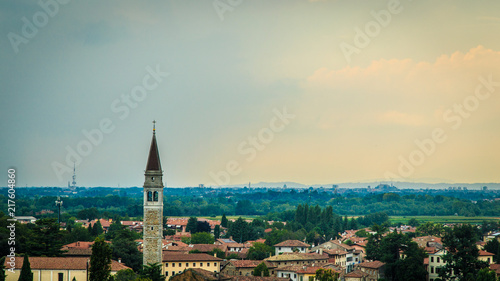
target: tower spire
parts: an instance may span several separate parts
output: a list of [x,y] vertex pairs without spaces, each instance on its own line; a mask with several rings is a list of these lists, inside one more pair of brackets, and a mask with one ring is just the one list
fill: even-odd
[[156,121],[153,121],[153,133],[147,164],[146,171],[161,171],[161,166],[159,154],[156,140],[155,129],[155,125]]

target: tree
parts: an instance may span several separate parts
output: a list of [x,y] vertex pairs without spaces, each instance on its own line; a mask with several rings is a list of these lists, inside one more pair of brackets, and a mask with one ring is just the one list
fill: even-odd
[[[113,240],[117,234],[121,232],[124,228],[120,221],[121,220],[115,220],[110,226],[106,234],[105,233],[105,238],[109,240]],[[97,225],[97,223],[93,226]],[[100,223],[99,224],[100,226]]]
[[475,280],[476,281],[497,281],[497,279],[495,271],[491,270],[488,268],[484,268],[480,270],[479,270],[478,274]]
[[32,230],[32,236],[27,242],[28,246],[26,252],[32,256],[40,256],[55,257],[62,256],[63,252],[61,248],[63,245],[63,233],[59,229],[59,225],[54,217],[50,219],[46,218],[46,219],[37,220]]
[[255,268],[252,273],[254,277],[255,276],[258,276],[269,277],[269,270],[265,263],[263,262],[256,267]]
[[5,259],[6,257],[5,256],[0,259],[0,281],[5,281],[6,277],[5,272]]
[[227,228],[228,226],[228,219],[227,219],[225,214],[223,214],[221,220],[221,226]]
[[119,270],[114,276],[114,280],[117,281],[135,281],[138,277],[138,276],[133,270],[129,269],[122,269],[124,270]]
[[248,250],[248,253],[247,258],[250,260],[262,260],[272,255],[273,251],[272,247],[260,242],[255,242],[252,247]]
[[196,226],[196,233],[201,232],[205,232],[209,233],[211,232],[211,228],[209,223],[205,221],[197,221]]
[[228,231],[228,235],[233,237],[234,240],[240,243],[242,243],[249,240],[254,239],[254,230],[250,227],[248,223],[240,217],[234,222],[230,224]]
[[112,250],[113,256],[116,260],[121,258],[124,264],[130,267],[137,272],[142,268],[143,257],[142,253],[138,251],[137,244],[135,241],[137,234],[127,229],[122,229],[116,233],[115,237],[112,241]]
[[106,281],[110,279],[112,250],[110,246],[101,238],[97,238],[92,246],[92,254],[90,258],[90,262],[89,279],[91,281]]
[[338,273],[331,269],[324,269],[322,268],[317,270],[315,276],[315,280],[322,281],[335,281],[339,280],[339,273]]
[[103,233],[104,231],[100,222],[100,220],[97,220],[94,224],[91,230],[91,235],[94,237],[96,237]]
[[411,218],[408,222],[408,226],[409,225],[413,227],[416,227],[420,225],[419,221],[415,218]]
[[494,254],[494,260],[497,264],[499,262],[499,258],[500,244],[498,240],[497,239],[493,239],[489,241],[488,241],[484,247],[484,248],[486,251]]
[[161,265],[160,263],[156,263],[154,264],[150,264],[143,266],[143,269],[141,275],[142,278],[148,278],[152,280],[153,281],[165,281],[166,277],[161,274]]
[[28,254],[25,254],[24,257],[23,264],[18,281],[33,281],[33,274],[31,270]]
[[195,217],[190,217],[186,226],[186,232],[191,232],[189,233],[193,234],[197,232],[197,218]]
[[214,235],[213,237],[210,233],[204,232],[197,232],[199,233],[192,234],[191,237],[191,244],[213,244],[215,240],[214,239]]
[[215,239],[219,239],[220,237],[220,225],[215,225],[214,230],[214,237]]
[[446,253],[443,257],[443,261],[447,264],[439,272],[439,277],[443,279],[448,279],[454,276],[459,281],[471,280],[469,278],[477,275],[480,269],[487,267],[487,263],[479,260],[478,261],[479,251],[475,244],[477,240],[477,233],[475,227],[469,224],[457,225],[452,229],[447,229],[442,240],[443,244],[443,248],[447,249]]

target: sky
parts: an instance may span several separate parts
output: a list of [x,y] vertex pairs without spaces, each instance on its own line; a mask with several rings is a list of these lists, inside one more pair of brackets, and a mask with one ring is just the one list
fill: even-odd
[[234,185],[250,182],[297,182],[308,184],[379,181],[442,182],[500,182],[500,37],[500,2],[491,0],[478,3],[463,0],[425,1],[256,0],[154,1],[121,1],[22,0],[0,2],[0,129],[1,133],[0,186],[7,186],[8,169],[15,169],[18,186],[67,186],[76,165],[77,186],[142,186],[154,121],[166,187]]

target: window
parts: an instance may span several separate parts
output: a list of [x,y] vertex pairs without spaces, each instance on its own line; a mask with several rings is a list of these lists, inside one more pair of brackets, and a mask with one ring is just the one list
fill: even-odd
[[186,263],[186,267],[190,266],[189,265],[189,263]]
[[153,201],[156,201],[157,203],[158,199],[158,192],[156,191],[154,192]]
[[166,263],[165,266],[168,267],[168,263]]
[[279,250],[281,250],[281,247],[279,247]]
[[64,275],[63,273],[58,273],[58,281],[63,281]]
[[147,196],[147,201],[152,201],[153,200],[152,197],[152,192],[150,191],[148,191]]
[[176,275],[175,274],[174,270],[173,272],[172,270],[172,276]]
[[193,263],[193,267],[197,266],[196,265],[196,263]]
[[182,266],[180,262],[179,265],[180,268]]
[[434,262],[434,257],[430,257],[430,261],[433,262]]
[[490,263],[490,258],[487,258],[487,262]]
[[200,267],[204,266],[203,265],[203,263],[200,263]]
[[166,271],[165,274],[165,276],[168,276],[168,271]]
[[434,268],[435,267],[431,266],[431,273],[434,273]]
[[172,263],[172,267],[175,267],[175,263]]
[[440,257],[437,257],[437,263],[441,262],[440,261]]

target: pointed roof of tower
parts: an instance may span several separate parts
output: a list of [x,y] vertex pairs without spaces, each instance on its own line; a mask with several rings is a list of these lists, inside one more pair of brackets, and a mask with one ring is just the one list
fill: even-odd
[[161,171],[161,165],[160,161],[159,152],[157,146],[156,138],[155,133],[155,127],[153,127],[153,135],[150,148],[147,164],[146,171]]

